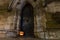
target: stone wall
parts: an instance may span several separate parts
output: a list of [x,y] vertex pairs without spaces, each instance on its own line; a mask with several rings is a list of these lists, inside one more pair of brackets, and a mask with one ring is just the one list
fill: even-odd
[[8,32],[5,31],[8,31],[15,28],[13,28],[14,18],[14,14],[11,14],[15,12],[7,12],[7,10],[8,4],[10,0],[0,0],[0,34],[1,36],[0,37],[6,37],[6,33]]
[[[44,37],[43,33],[41,36],[40,31],[44,32],[42,31],[45,29],[42,29],[46,27],[46,22],[45,13],[43,12],[43,8],[40,6],[42,6],[41,3],[43,1],[38,0],[35,2],[32,0],[27,0],[30,4],[31,2],[31,4],[34,8],[34,32],[36,33],[34,33],[36,37],[41,37],[43,35]],[[16,16],[15,15],[15,11],[9,12],[6,11],[6,8],[4,11],[3,9],[0,13],[0,20],[1,18],[0,23],[1,27],[0,25],[0,30],[12,30],[14,29],[14,25]],[[18,23],[17,27],[18,27],[19,24],[18,24],[20,16],[18,15],[17,25]],[[0,35],[3,35],[4,35],[5,38],[6,34],[4,33]],[[3,0],[2,2],[4,3],[0,3],[2,4],[0,5],[5,4]],[[9,0],[6,0],[7,5],[8,5],[7,1]],[[3,6],[3,8],[6,7],[8,6]],[[0,2],[1,2],[2,1],[0,1]],[[3,13],[3,14],[2,15],[2,13]],[[18,29],[19,28],[17,28],[17,29]],[[6,31],[4,31],[4,32],[5,32]],[[3,37],[3,36],[2,36],[2,37]]]

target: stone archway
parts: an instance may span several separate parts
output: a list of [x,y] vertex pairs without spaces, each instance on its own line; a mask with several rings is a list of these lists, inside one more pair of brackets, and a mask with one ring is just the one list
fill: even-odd
[[22,9],[21,14],[21,18],[20,25],[21,23],[20,29],[25,32],[25,36],[29,37],[27,36],[33,36],[34,34],[34,16],[33,11],[33,7],[30,3],[26,3],[24,7]]

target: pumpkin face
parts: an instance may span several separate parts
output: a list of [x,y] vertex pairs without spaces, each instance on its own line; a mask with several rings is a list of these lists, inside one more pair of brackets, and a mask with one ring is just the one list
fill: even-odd
[[25,32],[21,31],[19,32],[20,36],[23,36],[25,34],[23,33]]

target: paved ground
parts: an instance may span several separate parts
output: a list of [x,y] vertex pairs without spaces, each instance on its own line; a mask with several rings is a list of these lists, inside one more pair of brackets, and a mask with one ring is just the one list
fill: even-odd
[[9,38],[0,38],[0,40],[60,40],[60,39],[47,39],[35,38],[19,38],[21,37],[17,38],[11,38],[7,37]]
[[0,38],[0,40],[39,40],[41,39],[33,38]]
[[32,38],[0,38],[0,40],[60,40],[60,39],[44,39]]

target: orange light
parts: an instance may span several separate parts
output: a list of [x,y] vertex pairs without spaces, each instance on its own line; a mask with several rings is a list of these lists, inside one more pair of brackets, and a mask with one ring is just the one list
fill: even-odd
[[22,32],[21,30],[19,34],[21,35],[19,36],[21,36],[25,35],[24,34],[23,30]]

